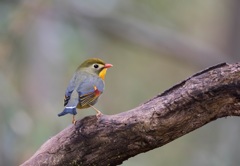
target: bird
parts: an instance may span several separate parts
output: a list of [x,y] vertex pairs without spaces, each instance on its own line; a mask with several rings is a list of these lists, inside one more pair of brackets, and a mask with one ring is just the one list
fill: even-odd
[[102,115],[101,111],[100,111],[93,106],[93,105],[97,103],[99,96],[103,93],[105,84],[104,82],[107,69],[113,66],[112,64],[105,63],[104,61],[98,58],[91,58],[86,60],[77,68],[77,69],[71,79],[67,87],[65,92],[64,103],[64,109],[60,114],[59,112],[58,116],[62,116],[67,114],[71,114],[73,115],[72,119],[72,123],[74,124],[76,123],[75,116],[77,113],[76,109],[83,109],[91,107],[96,111],[96,116],[99,117]]

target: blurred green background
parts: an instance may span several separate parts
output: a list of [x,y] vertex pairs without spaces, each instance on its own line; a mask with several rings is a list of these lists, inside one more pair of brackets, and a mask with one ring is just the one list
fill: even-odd
[[[16,0],[0,0],[0,90],[1,94],[0,101],[0,165],[19,165],[27,159],[47,140],[71,124],[71,116],[57,117],[58,113],[63,110],[63,97],[67,84],[78,65],[89,57],[98,57],[109,63],[115,66],[109,70],[106,79],[106,89],[96,107],[106,114],[116,114],[128,110],[137,106],[190,76],[196,72],[212,65],[222,62],[234,63],[240,60],[240,1],[236,0],[134,0]],[[156,166],[162,165],[175,166],[237,166],[240,162],[240,119],[231,117],[215,121],[197,130],[162,147],[129,159],[121,165],[128,166],[143,166],[147,165]],[[95,111],[91,109],[78,111],[77,120],[89,115],[94,115]]]

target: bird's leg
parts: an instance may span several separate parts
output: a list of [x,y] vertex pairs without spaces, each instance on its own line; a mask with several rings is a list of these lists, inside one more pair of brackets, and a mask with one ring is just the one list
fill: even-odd
[[104,114],[100,113],[102,112],[100,111],[94,107],[95,106],[89,105],[97,112],[96,116],[99,117]]
[[72,120],[72,124],[76,125],[74,124],[76,124],[75,115],[73,115]]

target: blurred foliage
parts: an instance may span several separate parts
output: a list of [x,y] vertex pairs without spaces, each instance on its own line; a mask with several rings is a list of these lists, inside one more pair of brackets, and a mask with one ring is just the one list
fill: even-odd
[[[81,62],[90,57],[98,57],[115,66],[108,71],[106,79],[106,89],[96,107],[106,114],[114,114],[128,110],[155,96],[198,71],[206,67],[223,61],[234,62],[239,59],[238,51],[239,43],[239,29],[234,26],[239,26],[238,11],[239,3],[235,0],[188,0],[183,1],[151,0],[147,1],[141,0],[93,0],[83,1],[75,0],[61,1],[37,0],[7,1],[1,0],[0,5],[0,88],[1,95],[0,104],[0,165],[18,165],[27,159],[49,138],[71,124],[71,116],[57,117],[57,113],[61,112],[63,108],[63,96],[66,87],[74,71]],[[240,137],[239,127],[240,123],[238,118],[227,118],[211,123],[165,146],[137,156],[126,161],[122,165],[134,166],[139,165],[197,166],[204,165],[215,166],[236,165],[240,163],[239,155],[240,151],[240,145],[238,141]],[[96,113],[92,109],[78,111],[77,119]]]

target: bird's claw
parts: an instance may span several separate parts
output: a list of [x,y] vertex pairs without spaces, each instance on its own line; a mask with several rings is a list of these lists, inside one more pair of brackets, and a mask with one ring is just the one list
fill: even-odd
[[74,116],[73,114],[72,123],[72,124],[76,125],[76,121]]
[[73,119],[72,124],[76,125],[76,120],[74,120]]
[[96,117],[99,118],[103,115],[100,111],[98,113],[97,111]]

